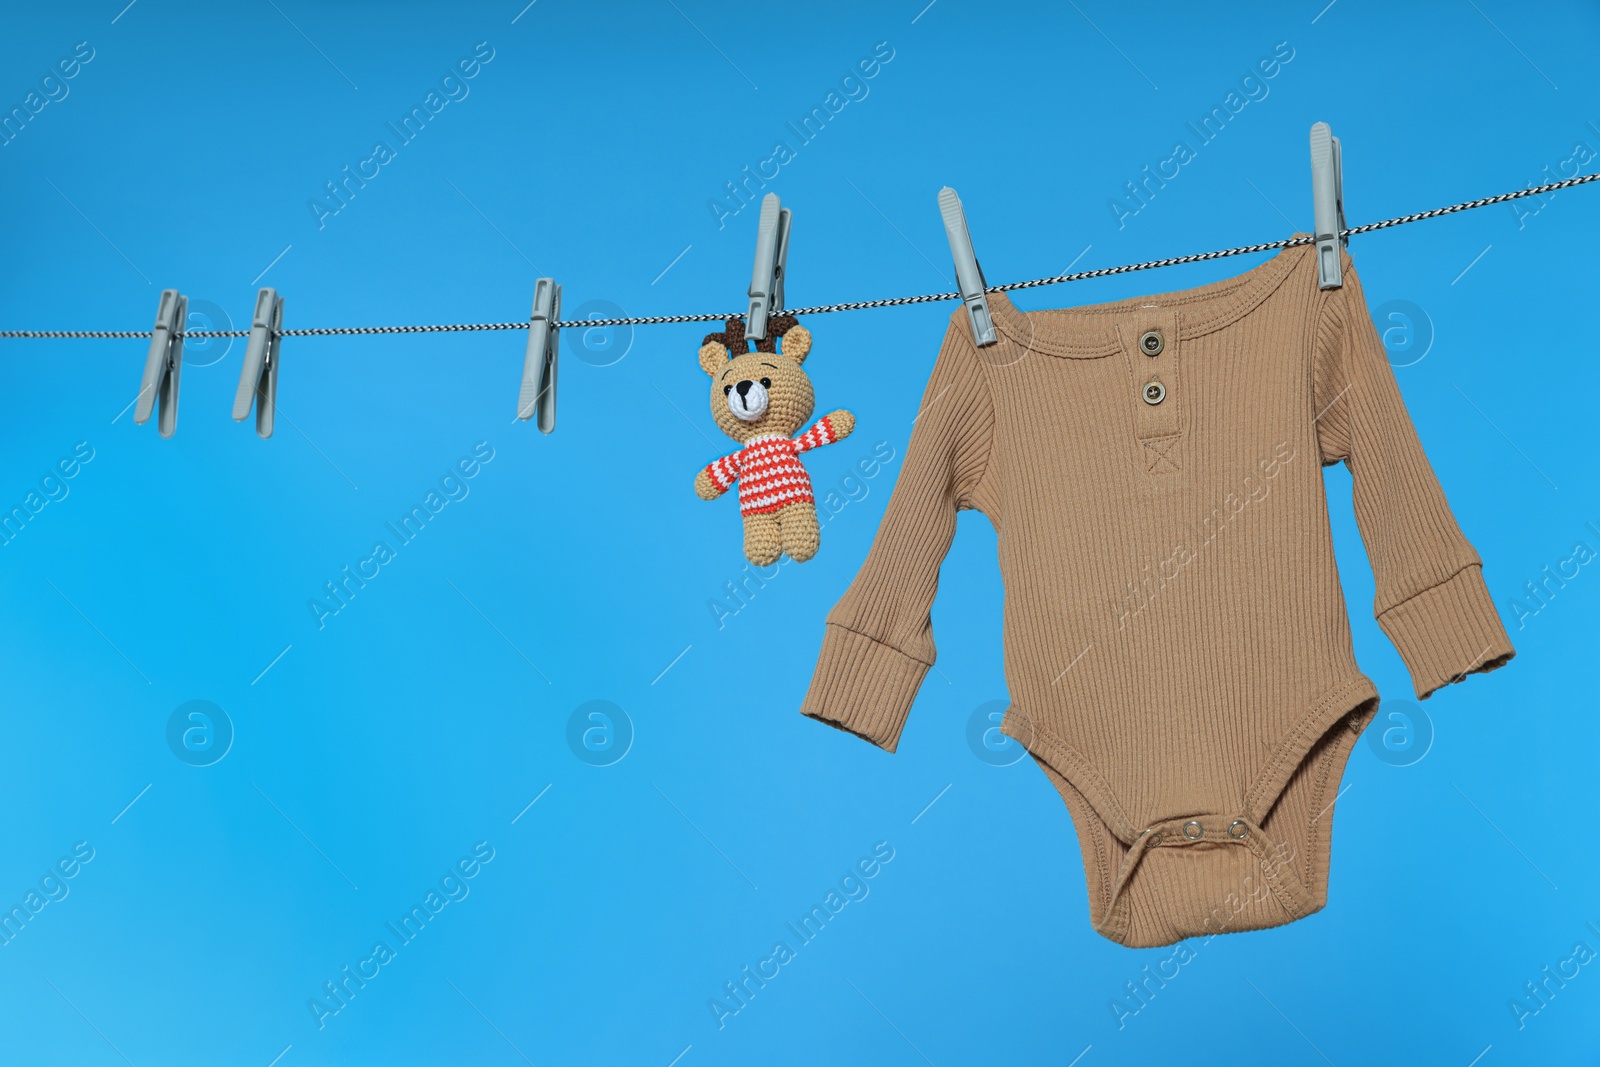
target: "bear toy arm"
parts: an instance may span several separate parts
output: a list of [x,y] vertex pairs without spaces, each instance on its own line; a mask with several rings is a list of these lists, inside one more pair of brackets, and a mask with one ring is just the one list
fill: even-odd
[[702,469],[697,475],[695,481],[695,491],[702,499],[709,500],[715,499],[728,490],[736,481],[740,471],[739,452],[719,459]]
[[709,468],[702,468],[696,475],[694,483],[696,493],[702,500],[712,500],[717,498],[725,491],[715,483],[711,476]]
[[803,434],[794,440],[800,453],[842,440],[851,434],[855,425],[854,416],[848,410],[839,409],[821,419]]

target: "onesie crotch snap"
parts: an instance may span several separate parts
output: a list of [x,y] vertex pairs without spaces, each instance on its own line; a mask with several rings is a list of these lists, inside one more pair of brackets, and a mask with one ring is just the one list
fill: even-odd
[[1104,936],[1136,948],[1167,944],[1199,932],[1216,933],[1276,926],[1317,910],[1312,894],[1297,874],[1293,849],[1272,839],[1247,813],[1210,813],[1180,817],[1153,824],[1140,833],[1128,849],[1097,927]]

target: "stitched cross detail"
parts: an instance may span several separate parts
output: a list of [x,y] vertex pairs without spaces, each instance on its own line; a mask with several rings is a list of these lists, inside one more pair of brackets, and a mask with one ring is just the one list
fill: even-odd
[[1148,473],[1165,473],[1178,471],[1180,467],[1173,453],[1176,445],[1181,438],[1181,433],[1142,440],[1148,464],[1147,469]]

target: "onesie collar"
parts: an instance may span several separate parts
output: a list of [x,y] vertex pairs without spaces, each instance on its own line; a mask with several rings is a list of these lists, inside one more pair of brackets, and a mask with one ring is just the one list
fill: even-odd
[[1024,312],[1014,306],[1005,293],[988,293],[991,317],[1000,333],[1029,349],[1067,358],[1092,358],[1113,354],[1121,349],[1117,323],[1146,309],[1176,310],[1183,337],[1194,337],[1213,332],[1237,321],[1271,295],[1297,267],[1311,269],[1314,265],[1314,245],[1308,244],[1281,249],[1276,256],[1244,273],[1201,286],[1095,305]]

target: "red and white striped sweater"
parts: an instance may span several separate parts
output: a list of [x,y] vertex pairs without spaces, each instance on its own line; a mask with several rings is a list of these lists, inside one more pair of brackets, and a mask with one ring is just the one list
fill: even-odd
[[705,468],[717,490],[724,492],[738,482],[741,515],[771,513],[793,503],[813,503],[814,499],[809,475],[797,457],[799,453],[837,441],[838,436],[830,418],[825,416],[799,437],[793,439],[781,434],[762,435],[750,439],[739,452],[720,458]]

